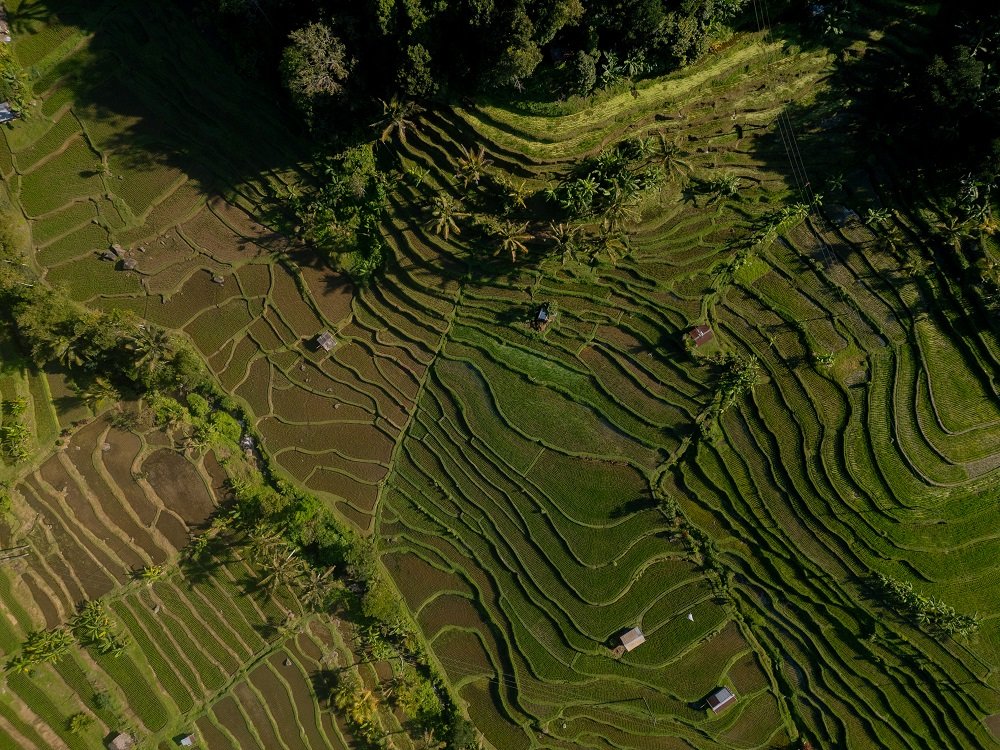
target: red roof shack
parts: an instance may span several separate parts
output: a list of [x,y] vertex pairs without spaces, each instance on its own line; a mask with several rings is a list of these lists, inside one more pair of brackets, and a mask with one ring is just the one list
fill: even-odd
[[696,347],[698,347],[710,341],[714,338],[714,333],[709,325],[698,325],[689,331],[688,335],[693,340]]

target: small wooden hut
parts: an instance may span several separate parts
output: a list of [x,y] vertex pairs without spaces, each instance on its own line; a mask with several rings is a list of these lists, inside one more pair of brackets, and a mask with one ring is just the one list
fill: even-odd
[[734,701],[736,697],[731,690],[725,687],[721,687],[712,693],[706,698],[706,702],[709,707],[716,714],[723,710],[723,708]]
[[645,642],[645,636],[639,627],[635,627],[620,635],[621,644],[626,652],[630,652]]
[[329,352],[336,346],[336,340],[332,333],[326,330],[324,330],[317,335],[316,340],[316,345],[324,350],[324,351]]
[[714,339],[714,333],[710,326],[702,324],[694,327],[688,332],[688,336],[693,340],[696,347],[699,347]]
[[110,750],[132,750],[135,746],[135,740],[130,734],[118,732],[112,735],[105,745]]

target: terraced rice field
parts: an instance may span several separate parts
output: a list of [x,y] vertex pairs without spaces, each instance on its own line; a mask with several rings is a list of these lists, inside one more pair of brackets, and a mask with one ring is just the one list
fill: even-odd
[[[836,62],[827,55],[744,34],[686,71],[601,100],[597,106],[533,112],[492,104],[426,111],[399,152],[405,164],[430,171],[419,189],[399,181],[383,231],[394,256],[375,284],[359,291],[265,226],[266,210],[302,177],[284,121],[264,107],[249,150],[237,121],[252,93],[235,77],[206,92],[187,88],[194,66],[187,22],[165,10],[115,6],[99,19],[69,3],[60,18],[17,35],[16,54],[35,71],[41,112],[3,133],[1,170],[31,222],[39,269],[88,305],[125,308],[190,336],[224,386],[250,408],[265,448],[282,468],[382,543],[383,559],[471,718],[495,748],[769,747],[804,735],[829,747],[994,747],[985,719],[999,712],[1000,621],[995,614],[1000,431],[997,330],[974,318],[963,292],[947,274],[906,277],[901,257],[855,220],[840,226],[817,211],[729,281],[717,274],[755,217],[798,199],[775,122],[789,103],[803,106],[793,125],[812,174],[849,169],[839,200],[858,209],[886,201],[898,231],[923,254],[924,212],[849,156],[849,133],[828,123],[837,105],[816,103]],[[433,189],[450,190],[459,146],[483,145],[497,168],[537,189],[601,146],[644,134],[680,145],[683,157],[665,187],[645,204],[628,252],[614,263],[544,258],[541,244],[523,265],[466,263],[476,249],[471,231],[445,242],[424,227],[424,206]],[[343,728],[297,696],[322,642],[343,637],[326,622],[278,645],[235,632],[209,656],[175,659],[197,627],[179,619],[210,604],[164,604],[177,639],[135,668],[164,690],[127,708],[152,733],[160,695],[196,722],[210,746],[294,746],[315,733],[336,748]],[[934,639],[866,599],[864,579],[872,570],[889,574],[984,620],[970,640]],[[685,352],[684,333],[698,321],[712,324],[719,349],[759,358],[764,376],[751,394],[725,413],[713,438],[700,439],[697,424],[712,400],[717,376],[709,361]],[[655,506],[665,494],[713,541],[730,583],[711,572]],[[116,601],[114,613],[132,632],[150,632],[149,597],[188,596],[172,579]],[[159,70],[173,65],[176,75],[118,75],[128,52],[108,39],[141,39]],[[724,171],[741,178],[738,197],[716,201],[683,189],[688,176],[710,179]],[[648,641],[633,653],[613,656],[614,636],[639,624]],[[722,684],[737,693],[737,703],[716,717],[700,700]],[[128,273],[98,256],[118,242],[139,265]],[[559,311],[542,334],[527,323],[543,301]],[[339,340],[331,355],[316,351],[310,340],[325,328]],[[60,617],[72,595],[53,591],[46,619]],[[299,726],[265,697],[290,694]],[[112,564],[96,560],[101,585],[114,586]],[[24,693],[25,710],[41,711],[38,695]],[[823,353],[834,354],[831,368],[812,364]]]
[[[165,447],[165,436],[155,430],[141,435],[116,430],[100,419],[77,431],[60,451],[15,487],[17,518],[5,540],[5,548],[29,548],[29,555],[6,561],[0,581],[0,646],[7,655],[15,652],[28,630],[64,625],[79,602],[102,599],[116,631],[129,644],[123,655],[114,658],[78,648],[52,665],[39,668],[30,676],[7,674],[7,690],[0,704],[0,734],[9,748],[94,748],[110,732],[128,729],[154,747],[170,747],[174,737],[194,730],[206,748],[302,748],[336,750],[353,746],[353,734],[317,699],[311,682],[334,652],[341,654],[333,663],[343,666],[358,661],[350,647],[357,634],[328,617],[308,616],[288,592],[280,589],[274,597],[250,594],[259,575],[236,555],[212,558],[184,572],[171,565],[176,552],[216,506],[226,474],[211,453],[195,463]],[[148,565],[167,565],[168,574],[152,583],[132,581],[132,574]],[[92,716],[95,722],[83,734],[68,731],[68,718],[80,712]],[[398,719],[386,708],[380,721],[389,730],[400,730]],[[376,686],[375,669],[385,663],[365,666]]]

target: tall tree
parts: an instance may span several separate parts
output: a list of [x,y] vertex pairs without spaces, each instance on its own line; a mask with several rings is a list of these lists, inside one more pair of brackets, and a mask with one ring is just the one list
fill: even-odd
[[292,32],[289,36],[291,43],[283,53],[281,67],[285,83],[298,107],[308,115],[312,114],[318,102],[324,99],[335,98],[341,94],[354,62],[348,56],[345,46],[328,25],[317,21]]

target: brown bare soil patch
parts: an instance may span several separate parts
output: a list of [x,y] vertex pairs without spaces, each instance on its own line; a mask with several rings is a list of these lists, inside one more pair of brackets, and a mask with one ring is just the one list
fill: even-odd
[[247,726],[246,722],[240,712],[234,697],[227,696],[213,706],[212,711],[218,721],[236,740],[241,750],[248,748],[260,748],[264,750],[251,733]]
[[338,502],[336,505],[337,510],[350,522],[354,524],[359,530],[366,531],[373,525],[373,517],[368,513],[364,513],[358,510],[346,502]]
[[376,486],[362,483],[344,474],[325,470],[320,468],[313,476],[309,482],[310,487],[347,499],[353,506],[369,514],[374,508],[377,498],[378,490]]
[[260,429],[270,447],[277,449],[288,446],[293,446],[316,452],[335,450],[343,455],[369,461],[388,462],[394,445],[393,438],[369,424],[334,424],[292,425],[281,422],[273,417],[266,417],[260,424]]
[[[97,598],[112,589],[116,582],[112,575],[117,575],[124,579],[124,571],[120,563],[116,563],[101,551],[87,547],[70,533],[69,529],[75,529],[81,524],[73,510],[73,504],[62,497],[53,497],[41,489],[34,480],[29,480],[18,487],[31,507],[41,515],[58,548],[58,555],[49,555],[48,564],[68,589],[72,600],[63,604],[70,605],[83,598]],[[79,505],[80,501],[78,490],[74,501]]]
[[333,471],[341,471],[353,476],[363,483],[375,484],[385,478],[388,473],[388,467],[383,464],[371,462],[353,461],[333,453],[324,453],[319,462],[314,460],[313,465],[318,465]]
[[258,359],[251,364],[247,378],[236,390],[236,394],[245,400],[255,415],[261,418],[271,412],[268,398],[270,383],[270,376],[271,364],[265,359]]
[[273,302],[279,311],[283,320],[291,326],[297,336],[301,338],[307,338],[315,336],[325,325],[317,316],[311,307],[304,301],[295,279],[289,271],[282,266],[277,265],[272,268],[274,278],[271,296]]
[[[226,737],[211,721],[207,716],[201,716],[195,723],[199,737],[206,747],[212,750],[228,750],[234,747]],[[160,748],[164,748],[163,743]]]
[[[374,410],[369,411],[349,403],[342,403],[329,393],[316,393],[293,384],[281,375],[275,375],[275,386],[272,396],[275,412],[281,414],[287,419],[295,421],[332,422],[346,422],[373,421],[375,416]],[[282,387],[282,379],[288,387]]]
[[[95,465],[94,460],[103,462],[116,448],[109,438],[113,430],[108,430],[107,434],[99,432],[93,435],[97,440],[96,446],[92,443],[81,446],[81,451],[67,454],[76,469],[86,482],[101,510],[129,541],[129,547],[138,546],[156,561],[162,561],[168,553],[163,550],[148,530],[149,522],[142,526],[123,504],[114,488],[110,486]],[[139,489],[130,474],[125,473],[117,482],[131,488]],[[107,427],[106,423],[102,421],[93,423],[99,427]],[[131,461],[131,457],[126,453],[126,460]],[[139,492],[146,504],[148,500]],[[125,503],[129,502],[129,498],[126,494]]]
[[[57,454],[40,468],[38,474],[59,494],[54,500],[61,505],[58,513],[67,515],[67,528],[74,530],[81,528],[87,530],[110,549],[110,553],[122,561],[126,566],[131,567],[142,564],[142,559],[129,544],[122,540],[97,513],[93,504],[68,471],[67,466],[72,460],[89,461],[93,443],[88,448],[71,444],[69,452]],[[109,570],[114,571],[117,566],[113,558],[83,533],[75,533],[81,543]],[[39,484],[36,488],[40,495],[47,494]],[[96,496],[95,501],[103,504],[104,498]],[[100,489],[89,488],[94,492]]]
[[285,668],[280,662],[276,665],[265,662],[252,671],[249,677],[250,682],[260,694],[266,705],[278,733],[280,733],[288,747],[302,746],[304,740],[299,733],[299,723],[292,706],[293,699],[285,684],[281,682],[271,667],[278,671],[282,671],[294,678],[300,675],[294,666]]
[[47,628],[55,626],[61,623],[63,618],[57,605],[50,597],[48,593],[39,585],[31,571],[27,571],[20,580],[28,589],[35,604],[42,615],[44,621]]
[[172,292],[165,301],[159,304],[154,300],[150,300],[146,310],[147,316],[156,322],[174,328],[179,328],[195,317],[210,304],[214,304],[217,295],[218,285],[212,285],[210,273],[196,272],[188,279],[178,291],[173,287],[166,291]]
[[179,228],[182,234],[206,253],[220,262],[228,264],[259,257],[262,252],[260,247],[249,238],[236,233],[218,218],[211,210],[205,209]]
[[333,325],[346,318],[351,314],[351,306],[354,294],[354,288],[347,277],[324,268],[318,268],[303,266],[301,272],[309,292],[323,317]]
[[[252,721],[258,735],[264,747],[269,749],[280,747],[280,742],[275,734],[271,723],[267,715],[267,711],[261,701],[254,693],[246,682],[236,684],[233,689],[233,694],[239,701],[248,718]],[[251,675],[249,679],[253,680],[256,672],[265,667],[258,667]]]
[[259,318],[249,327],[248,332],[259,348],[266,352],[278,351],[285,348],[286,344],[275,331],[266,318]]
[[404,401],[405,408],[409,408],[417,390],[418,384],[412,380],[403,383],[403,388],[397,387],[397,384],[387,379],[380,369],[376,366],[373,352],[359,344],[352,342],[353,345],[344,346],[337,354],[337,360],[357,372],[366,383],[371,384],[369,388],[383,392],[383,398],[394,400]]
[[[278,651],[268,659],[272,668],[284,678],[291,693],[292,700],[296,706],[299,718],[298,724],[306,736],[309,747],[317,749],[324,747],[325,743],[319,729],[320,719],[318,715],[318,707],[313,695],[308,675],[300,664],[301,660],[294,648],[294,642],[290,642],[286,650]],[[285,658],[291,658],[293,662],[292,666],[284,666]],[[333,745],[339,744],[332,737]],[[295,743],[289,745],[294,747]]]
[[203,479],[192,464],[175,452],[160,449],[156,451],[146,458],[143,464],[143,470],[147,481],[167,507],[192,526],[202,523],[215,509],[213,499]]

